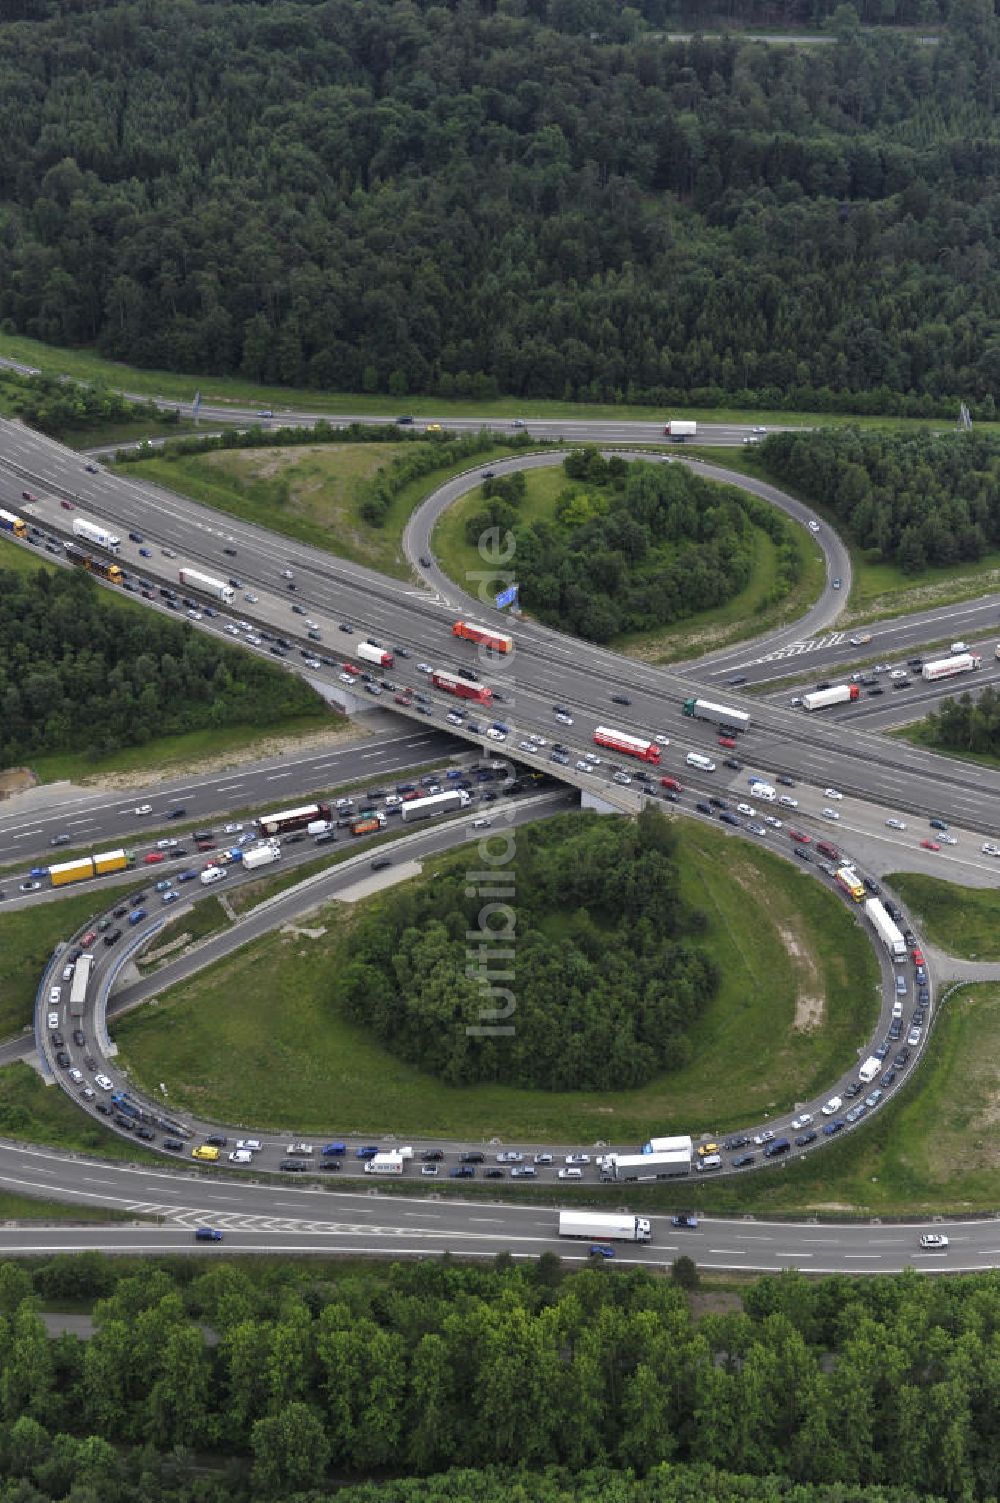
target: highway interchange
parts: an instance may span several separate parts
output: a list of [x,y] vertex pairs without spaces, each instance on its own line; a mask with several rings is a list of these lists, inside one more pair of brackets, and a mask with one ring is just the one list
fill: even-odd
[[[881,807],[908,810],[925,817],[928,810],[948,816],[978,837],[998,832],[996,809],[984,809],[984,784],[999,780],[901,745],[891,746],[840,721],[834,732],[777,704],[719,691],[718,676],[742,674],[759,682],[776,675],[772,664],[816,632],[829,631],[849,582],[849,560],[839,541],[823,527],[821,538],[827,559],[827,587],[807,618],[773,637],[673,671],[648,668],[520,621],[513,673],[507,681],[497,672],[491,677],[509,703],[496,711],[517,724],[511,740],[533,730],[553,739],[552,702],[563,703],[585,727],[599,719],[637,730],[668,732],[672,746],[663,770],[675,770],[674,750],[712,750],[715,738],[708,728],[679,717],[679,700],[699,690],[751,710],[754,768],[772,773],[793,771],[797,782],[820,785],[828,781],[857,796],[843,811],[866,825],[874,839],[874,820],[865,818],[875,799]],[[428,586],[417,588],[384,580],[359,567],[266,533],[145,485],[86,470],[80,457],[13,424],[0,425],[0,503],[34,517],[42,524],[66,535],[68,519],[59,501],[71,498],[74,509],[126,531],[139,529],[160,556],[145,563],[123,546],[122,566],[147,571],[154,580],[177,578],[173,570],[185,561],[211,566],[209,572],[235,572],[260,598],[245,611],[252,620],[291,632],[298,624],[288,614],[289,598],[281,593],[281,570],[293,568],[297,585],[295,597],[322,625],[323,646],[331,653],[349,652],[349,643],[337,644],[332,634],[340,620],[349,620],[355,631],[440,662],[447,651],[449,664],[457,657],[449,635],[455,612],[489,620],[495,613],[468,598],[432,566],[422,571]],[[321,772],[320,786],[329,787],[341,771],[371,776],[441,755],[443,738],[428,726],[400,735],[385,749],[373,741],[360,755],[381,757],[379,764],[359,769],[353,749],[280,766],[278,788],[265,789],[274,772],[255,768],[246,780],[229,775],[159,791],[161,803],[183,800],[188,813],[209,812],[237,802],[241,806],[317,786],[313,775]],[[686,1235],[681,1249],[654,1235],[655,1249],[643,1251],[642,1261],[670,1260],[680,1250],[690,1251],[707,1267],[717,1258],[736,1259],[724,1265],[753,1267],[814,1266],[812,1258],[840,1260],[839,1266],[914,1262],[915,1237],[910,1229],[858,1245],[854,1231],[807,1228],[816,1247],[829,1246],[830,1253],[810,1251],[785,1228],[752,1237],[753,1248],[746,1247],[742,1228],[711,1235],[705,1222],[701,1233]],[[449,1201],[442,1231],[441,1201],[430,1214],[422,1202],[381,1195],[379,1208],[392,1201],[396,1244],[408,1237],[421,1245],[403,1251],[429,1251],[423,1240],[436,1235],[461,1246],[462,1231],[450,1222],[455,1203]],[[877,626],[878,651],[897,653],[942,635],[973,635],[971,608],[963,607],[961,621],[949,612]],[[405,540],[409,556],[431,556],[430,537],[436,515],[480,477],[477,471],[441,489],[415,515]],[[14,830],[8,818],[0,821],[0,858],[44,848],[47,833],[68,811],[48,810]],[[120,821],[127,816],[129,800],[105,800],[101,812],[84,795],[82,817],[94,821],[79,831],[85,840],[124,839]],[[649,442],[661,437],[659,429],[636,433],[642,425],[585,425],[582,435],[561,424],[552,426],[552,437],[582,436],[593,442]],[[818,643],[808,659],[819,674],[842,662],[857,663],[860,650],[831,641]],[[809,513],[794,499],[703,464],[704,473],[746,484],[803,522]],[[371,1231],[337,1224],[311,1231],[327,1252]],[[991,1256],[989,1223],[975,1223],[968,1235],[970,1267]],[[218,1214],[227,1197],[218,1183],[198,1181],[197,1195],[211,1198],[211,1208],[184,1207],[183,1216]],[[254,1186],[279,1198],[274,1208],[303,1207],[323,1189],[295,1190]],[[510,1245],[511,1230],[495,1234],[466,1232],[470,1252]],[[227,1223],[227,1240],[260,1237],[262,1227]],[[295,1226],[263,1228],[267,1237],[298,1237],[304,1224],[295,1218]],[[627,687],[632,703],[627,710],[610,709],[610,693]],[[986,870],[980,880],[988,880],[989,863],[969,847],[957,858]],[[976,608],[975,625],[982,629],[996,619],[996,605]],[[411,662],[403,661],[392,671],[401,682],[419,683]],[[337,695],[332,668],[315,680],[331,698]],[[78,1194],[66,1179],[34,1193]],[[520,457],[506,464],[553,463],[552,454]],[[156,1200],[141,1201],[145,1214],[170,1215]],[[508,1207],[481,1219],[508,1227]],[[551,1211],[535,1211],[551,1244]],[[743,430],[721,430],[715,441],[735,443]],[[739,1250],[701,1245],[736,1239]],[[38,502],[26,507],[22,490],[38,493]],[[224,562],[223,548],[236,549],[237,563]],[[163,549],[180,556],[168,566],[161,562]],[[844,580],[844,593],[830,588],[835,573]],[[37,1151],[0,1149],[0,1167],[6,1167],[5,1154]],[[100,1164],[102,1174],[119,1172],[116,1166]],[[46,1167],[40,1179],[61,1178]],[[541,424],[531,423],[532,432],[544,437]],[[236,1219],[248,1213],[241,1198]],[[436,1229],[424,1226],[425,1217],[440,1224]],[[177,1180],[165,1170],[156,1179]],[[912,856],[914,840],[903,842]],[[748,756],[749,739],[739,755]],[[469,1228],[477,1217],[468,1212]]]

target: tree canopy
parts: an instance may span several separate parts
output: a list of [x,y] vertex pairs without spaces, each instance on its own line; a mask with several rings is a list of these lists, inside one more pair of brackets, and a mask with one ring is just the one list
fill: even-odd
[[302,680],[149,610],[109,601],[86,573],[38,570],[28,575],[0,570],[0,736],[0,767],[46,753],[68,751],[102,755],[122,747],[141,745],[155,737],[236,724],[267,725],[294,715],[323,714],[323,702]]
[[[836,23],[831,45],[794,49],[737,37],[665,41],[660,28],[703,21],[707,7],[651,0],[615,10],[595,0],[508,0],[483,7],[466,0],[271,0],[266,5],[215,0],[8,0],[0,30],[0,316],[9,328],[147,366],[358,391],[684,402],[764,403],[891,412],[951,410],[958,395],[992,414],[1000,354],[995,296],[1000,168],[994,113],[1000,30],[989,0],[726,1],[723,22]],[[946,14],[950,24],[934,47],[894,30],[862,31],[851,19],[927,22]]]

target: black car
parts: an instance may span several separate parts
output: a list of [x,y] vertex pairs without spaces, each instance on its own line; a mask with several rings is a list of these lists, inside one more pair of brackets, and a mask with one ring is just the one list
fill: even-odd
[[97,1112],[104,1116],[110,1116],[112,1112],[112,1109],[108,1103],[102,1100],[98,1100],[95,1104]]
[[736,759],[731,757],[724,759],[723,764],[726,767],[736,771],[742,771],[742,764]]
[[236,548],[228,546],[223,549],[224,554],[235,557],[237,553]]
[[58,1031],[54,1031],[51,1035],[51,1041],[54,1047],[58,1048],[62,1048],[65,1043],[64,1035]]
[[825,680],[816,684],[815,687],[816,691],[823,691],[828,689],[832,686],[830,682]]
[[307,1163],[296,1159],[286,1159],[281,1161],[279,1167],[282,1171],[291,1172],[305,1172],[309,1167]]
[[71,1060],[69,1055],[64,1049],[60,1049],[56,1055],[56,1063],[62,1068],[70,1068],[71,1064]]
[[882,696],[884,691],[881,687],[877,686],[867,690],[868,697],[878,697]]
[[665,789],[660,792],[660,797],[667,801],[678,803],[681,801],[680,795],[676,792],[672,790],[667,790]]
[[371,861],[370,866],[371,871],[379,871],[390,867],[392,863],[387,857]]
[[421,1152],[420,1156],[421,1162],[438,1162],[443,1160],[444,1156],[443,1150],[439,1149],[429,1149]]
[[873,879],[867,876],[863,878],[863,885],[868,892],[873,895],[878,895],[881,891],[880,884]]
[[168,819],[177,819],[186,815],[186,808],[182,806],[180,807],[176,807],[168,811],[167,816]]
[[228,1145],[228,1137],[224,1134],[215,1134],[207,1137],[205,1141],[208,1146],[223,1148]]
[[321,1172],[339,1172],[342,1166],[339,1159],[331,1158],[327,1158],[322,1161],[319,1166]]
[[106,946],[111,947],[121,938],[122,931],[119,929],[114,929],[104,935],[104,942]]
[[136,1130],[136,1125],[133,1120],[121,1113],[116,1113],[113,1118],[114,1124],[120,1129],[124,1131],[133,1132]]
[[883,1089],[887,1089],[894,1083],[896,1076],[895,1069],[891,1068],[883,1073],[880,1079],[880,1084]]
[[96,1059],[88,1053],[84,1057],[84,1063],[87,1068],[92,1071],[96,1071],[98,1067]]
[[720,821],[730,826],[739,828],[740,824],[739,819],[733,814],[729,812],[724,812],[720,814]]
[[79,1028],[74,1028],[72,1036],[74,1044],[79,1047],[84,1047],[85,1043],[85,1036],[83,1030]]
[[845,1098],[852,1099],[860,1093],[861,1087],[859,1083],[855,1081],[850,1083],[846,1088],[844,1092]]
[[136,1136],[144,1141],[155,1142],[155,1132],[147,1126],[140,1126],[135,1129]]
[[722,810],[728,809],[728,805],[725,800],[717,796],[711,796],[708,801],[713,807]]
[[814,1130],[810,1130],[796,1137],[794,1141],[796,1146],[805,1147],[817,1140],[817,1134]]
[[141,533],[134,531],[130,531],[128,535],[131,541],[141,544],[144,540],[143,536]]
[[809,852],[805,848],[800,845],[796,845],[793,852],[795,857],[805,862],[809,862],[811,859]]
[[305,839],[305,835],[301,832],[295,832],[294,834],[283,836],[283,844],[288,845],[301,842]]
[[714,817],[714,812],[710,804],[703,802],[696,802],[696,810],[704,814]]
[[631,705],[631,699],[627,696],[619,694],[614,694],[611,696],[612,702],[623,705]]
[[240,579],[236,577],[230,577],[228,581],[229,585],[234,589],[240,589],[243,587]]
[[731,1166],[738,1169],[752,1165],[755,1161],[755,1157],[754,1153],[745,1153],[736,1158],[731,1161]]
[[505,1173],[503,1169],[498,1167],[490,1167],[485,1170],[484,1174],[484,1178],[489,1179],[505,1179]]
[[893,1060],[893,1064],[897,1070],[903,1069],[908,1062],[910,1055],[909,1048],[904,1046],[896,1054]]
[[786,776],[780,775],[775,778],[776,783],[783,786],[792,787],[796,786],[794,780]]
[[423,568],[428,569],[431,567],[431,561],[429,557],[425,555],[421,555],[419,560],[420,564]]
[[466,1164],[480,1164],[485,1162],[485,1153],[478,1151],[465,1151],[460,1156],[460,1162]]
[[735,1151],[745,1147],[752,1141],[747,1135],[736,1135],[725,1140],[722,1147],[727,1151]]
[[173,1152],[179,1152],[183,1150],[183,1144],[180,1140],[172,1139],[164,1139],[162,1145],[165,1150]]
[[924,661],[922,657],[914,657],[907,660],[907,665],[911,668],[918,670],[923,668]]

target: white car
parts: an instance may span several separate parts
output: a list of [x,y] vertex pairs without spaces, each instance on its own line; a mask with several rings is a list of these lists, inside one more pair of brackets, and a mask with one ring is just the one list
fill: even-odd
[[623,772],[618,772],[613,775],[613,780],[616,784],[625,785],[630,785],[632,780],[630,776]]
[[737,806],[737,812],[749,818],[756,818],[756,811],[754,807],[746,803],[739,803]]
[[246,1150],[238,1149],[229,1153],[228,1158],[230,1163],[239,1164],[249,1164],[253,1162],[253,1154]]
[[654,739],[657,745],[668,746],[670,742],[668,737],[664,735],[656,735]]
[[812,1114],[807,1112],[801,1114],[791,1121],[791,1130],[798,1131],[811,1124],[814,1119]]
[[784,794],[779,797],[778,803],[784,807],[794,809],[798,808],[798,800],[788,794]]
[[72,1067],[68,1073],[70,1079],[77,1085],[81,1085],[84,1081],[84,1077],[82,1071],[77,1067]]
[[253,633],[247,635],[245,638],[245,642],[249,645],[257,647],[262,646],[263,642],[261,637]]
[[203,617],[201,612],[194,609],[189,609],[186,613],[189,619],[196,621],[200,621]]
[[[529,753],[534,752],[536,748],[530,740],[523,740],[518,743],[518,749]],[[449,714],[447,718],[450,722],[454,718],[457,722],[462,717],[453,717],[453,714]]]
[[947,832],[938,832],[936,838],[939,843],[951,846],[957,845],[958,841],[956,836]]
[[353,686],[356,682],[356,678],[345,671],[340,673],[339,676],[340,681],[349,686]]
[[991,857],[1000,857],[1000,847],[989,841],[985,841],[981,847],[981,853]]
[[590,1155],[584,1152],[567,1154],[564,1159],[565,1165],[586,1165],[591,1162]]
[[903,1007],[901,999],[897,997],[892,1006],[892,1019],[902,1019]]
[[575,764],[575,769],[584,772],[592,772],[592,765],[588,762],[584,760],[578,760]]
[[244,632],[254,632],[253,624],[243,619],[239,619],[236,623],[239,629]]
[[828,807],[826,807],[821,811],[823,817],[832,821],[838,821],[840,818],[840,813]]
[[754,434],[761,435],[766,434],[767,430],[766,427],[759,425],[755,425],[752,430]]
[[486,736],[490,739],[496,742],[506,742],[506,733],[502,732],[491,726],[486,729]]
[[920,1245],[922,1249],[937,1250],[943,1250],[948,1248],[949,1244],[949,1239],[947,1235],[936,1233],[923,1233],[920,1238]]
[[248,603],[254,604],[258,602],[259,598],[257,594],[248,591],[244,595],[244,600]]
[[224,833],[228,835],[241,833],[243,831],[244,827],[243,823],[237,822],[229,823],[224,826]]
[[295,1156],[311,1156],[314,1151],[313,1145],[305,1142],[295,1142],[288,1145],[286,1149],[287,1154]]
[[352,798],[344,796],[339,798],[335,802],[335,807],[341,809],[353,807],[354,800]]
[[537,746],[546,746],[548,743],[546,738],[536,733],[531,733],[528,739]]
[[396,794],[388,794],[385,798],[384,802],[387,807],[391,807],[402,803],[402,799],[400,795]]
[[765,823],[775,829],[780,829],[783,827],[782,822],[778,817],[766,814],[763,817]]
[[62,972],[62,980],[64,983],[71,980],[74,969],[73,963],[65,965]]
[[490,827],[491,823],[490,819],[486,818],[477,818],[472,821],[472,828],[486,828]]
[[837,800],[842,800],[844,796],[840,791],[832,787],[829,787],[824,790],[824,796],[830,799]]
[[61,988],[57,986],[50,988],[49,1003],[50,1007],[58,1007],[61,1003]]
[[262,1147],[261,1141],[255,1138],[247,1139],[237,1140],[236,1147],[238,1150],[250,1152],[259,1151]]
[[135,807],[133,811],[135,815],[147,815],[152,813],[152,804],[142,804]]
[[309,618],[306,618],[305,623],[307,629],[314,630],[319,630],[319,626],[317,622]]
[[[456,725],[461,725],[463,721],[463,716],[455,711],[450,711],[446,717],[447,722]],[[521,749],[529,751],[533,749],[531,746],[521,742]]]
[[821,1111],[824,1116],[832,1116],[841,1109],[844,1100],[839,1096],[835,1096],[822,1106]]
[[239,628],[232,622],[227,622],[223,628],[225,632],[235,636],[239,636]]
[[898,831],[903,831],[907,828],[906,823],[894,817],[885,819],[885,827]]
[[813,519],[808,522],[808,529],[814,533],[818,533],[820,529],[819,523]]
[[59,1026],[59,1017],[58,1012],[50,1011],[47,1016],[47,1025],[50,1030],[56,1030]]
[[439,1173],[439,1166],[435,1163],[426,1163],[421,1165],[421,1175],[424,1177],[438,1177]]
[[179,843],[177,839],[171,838],[164,838],[156,841],[156,850],[166,850],[176,847]]
[[558,712],[555,717],[559,723],[566,725],[573,725],[573,717],[563,712]]
[[429,675],[433,673],[432,665],[424,662],[418,662],[416,666],[418,671]]
[[112,1080],[105,1074],[99,1073],[94,1076],[94,1083],[103,1091],[110,1091],[112,1088]]
[[579,1180],[583,1178],[583,1169],[572,1167],[560,1168],[558,1171],[558,1179],[563,1180]]

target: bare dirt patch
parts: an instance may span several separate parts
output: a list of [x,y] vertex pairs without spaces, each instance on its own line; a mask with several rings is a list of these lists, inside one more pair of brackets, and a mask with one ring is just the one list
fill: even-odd
[[35,775],[30,769],[21,767],[6,769],[0,773],[0,800],[22,793],[36,786],[37,780]]

